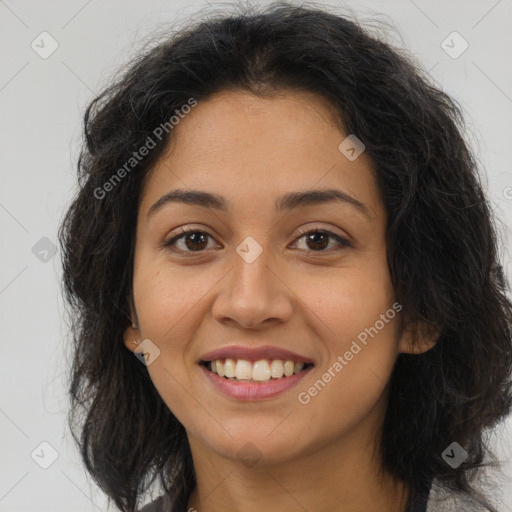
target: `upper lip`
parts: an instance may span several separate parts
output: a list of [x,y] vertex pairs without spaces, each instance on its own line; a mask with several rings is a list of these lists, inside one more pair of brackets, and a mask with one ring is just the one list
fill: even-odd
[[264,359],[269,359],[290,360],[296,362],[310,363],[314,364],[313,360],[307,357],[279,347],[267,345],[256,347],[251,347],[240,345],[230,345],[206,353],[201,356],[200,361],[210,361],[229,358],[236,359],[242,359],[250,361],[256,361]]

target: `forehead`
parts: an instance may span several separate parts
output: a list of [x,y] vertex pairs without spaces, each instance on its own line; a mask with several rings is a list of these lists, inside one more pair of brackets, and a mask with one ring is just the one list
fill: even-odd
[[243,91],[223,91],[206,100],[201,101],[173,127],[168,148],[148,177],[142,194],[141,211],[146,213],[161,196],[172,189],[191,189],[208,191],[228,198],[228,209],[243,208],[260,209],[274,206],[274,199],[291,191],[333,188],[342,189],[345,193],[361,198],[376,216],[382,207],[375,182],[372,161],[364,152],[352,162],[339,150],[339,146],[347,136],[336,123],[331,106],[322,98],[307,92],[291,92],[262,97]]

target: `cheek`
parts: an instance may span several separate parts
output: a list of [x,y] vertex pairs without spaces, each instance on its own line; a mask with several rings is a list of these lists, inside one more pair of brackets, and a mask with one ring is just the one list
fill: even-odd
[[[166,265],[153,266],[141,264],[143,270],[137,273],[134,279],[134,294],[136,298],[136,307],[143,331],[143,335],[149,338],[153,337],[166,345],[172,345],[163,348],[179,347],[181,340],[186,339],[183,330],[190,323],[186,318],[196,314],[200,310],[208,292],[214,285],[217,279],[210,274],[196,270],[179,268]],[[168,340],[173,340],[173,344],[169,344]]]
[[[322,331],[319,337],[325,341],[329,340],[329,347],[340,350],[366,328],[374,325],[380,318],[394,303],[394,293],[384,256],[362,265],[354,265],[341,267],[317,274],[303,274],[300,279],[293,279],[294,285],[294,291],[306,307],[302,309],[302,314],[310,314],[310,321]],[[386,331],[389,332],[388,323],[386,323]],[[379,321],[379,330],[383,327]]]
[[194,334],[189,331],[187,319],[192,312],[200,306],[200,301],[204,293],[199,287],[194,286],[194,280],[186,279],[177,272],[173,272],[163,266],[159,268],[141,262],[134,276],[134,290],[135,302],[142,338],[151,340],[158,348],[160,354],[147,368],[150,377],[159,395],[180,422],[187,422],[186,395],[184,390],[188,389],[187,372],[184,364],[187,341]]
[[308,299],[304,301],[308,307],[303,310],[313,324],[318,338],[322,340],[325,353],[316,380],[311,387],[297,390],[298,403],[317,411],[308,417],[314,422],[316,417],[324,417],[325,410],[331,409],[344,412],[331,417],[333,426],[339,422],[355,422],[378,402],[390,377],[398,352],[398,315],[401,308],[394,301],[394,294],[387,267],[379,263],[373,266],[368,265],[363,268],[339,268],[335,275],[313,281],[302,280],[297,294]]
[[194,339],[201,322],[208,313],[207,307],[208,294],[220,277],[191,267],[181,268],[160,262],[140,258],[134,277],[134,290],[135,302],[142,338],[151,340],[160,349],[160,354],[147,369],[155,387],[166,404],[181,421],[183,412],[187,410],[187,401],[191,397],[184,390],[194,391],[190,387],[190,368],[194,363],[188,353],[190,341]]

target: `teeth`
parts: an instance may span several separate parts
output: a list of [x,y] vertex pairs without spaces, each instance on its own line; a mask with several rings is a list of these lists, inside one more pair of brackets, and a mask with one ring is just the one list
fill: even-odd
[[284,372],[283,363],[281,360],[274,360],[271,362],[270,369],[272,378],[279,378],[283,377]]
[[256,361],[253,365],[252,370],[252,379],[259,381],[266,381],[270,380],[271,374],[270,368],[269,364],[267,360]]
[[220,360],[217,360],[216,362],[216,366],[217,374],[221,377],[223,377],[225,375],[224,370],[224,366]]
[[211,361],[208,366],[212,372],[217,374],[222,377],[226,377],[232,380],[251,380],[263,382],[273,379],[282,378],[283,376],[288,377],[298,373],[303,370],[305,364],[301,362],[296,362],[289,360],[270,360],[264,359],[253,362],[241,359],[235,360],[236,359],[226,358],[228,359]]
[[287,360],[284,364],[284,375],[286,376],[290,376],[293,374],[294,370],[294,362],[292,361]]
[[225,376],[229,378],[231,378],[235,377],[236,371],[236,361],[229,358],[225,360],[224,367]]
[[[252,365],[250,361],[244,360],[239,359],[236,364],[235,372],[235,376],[238,380],[247,379],[252,379]],[[223,364],[219,361],[217,361],[217,368]]]
[[296,374],[300,372],[303,369],[304,365],[303,363],[297,362],[295,363],[294,364],[294,373]]

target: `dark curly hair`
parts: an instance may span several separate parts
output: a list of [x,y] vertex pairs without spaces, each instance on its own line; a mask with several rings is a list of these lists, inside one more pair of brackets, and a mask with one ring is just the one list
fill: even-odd
[[[145,50],[124,74],[92,101],[84,113],[84,141],[78,164],[79,189],[60,226],[59,239],[62,249],[64,294],[72,314],[73,356],[69,389],[71,400],[69,424],[89,473],[122,512],[133,512],[156,478],[184,509],[196,482],[186,431],[158,395],[145,366],[123,345],[123,332],[130,324],[135,229],[142,186],[172,137],[169,129],[150,152],[104,194],[99,191],[161,125],[193,97],[199,103],[219,91],[241,89],[263,96],[286,90],[310,91],[329,102],[343,132],[357,134],[375,165],[375,177],[387,211],[387,259],[394,290],[409,326],[425,325],[438,337],[435,347],[421,355],[399,354],[391,377],[389,399],[380,442],[382,467],[409,486],[409,506],[415,495],[415,482],[437,480],[447,489],[474,499],[491,511],[496,510],[474,480],[493,457],[484,440],[485,430],[495,426],[510,413],[512,353],[511,339],[512,305],[507,295],[507,283],[498,259],[499,235],[491,208],[480,184],[476,160],[464,138],[464,121],[460,104],[439,89],[413,59],[350,19],[314,5],[300,7],[280,2],[258,10],[248,8],[233,14],[215,14],[188,26],[157,45]],[[455,440],[469,452],[466,461],[455,470],[446,464],[440,454]]]

